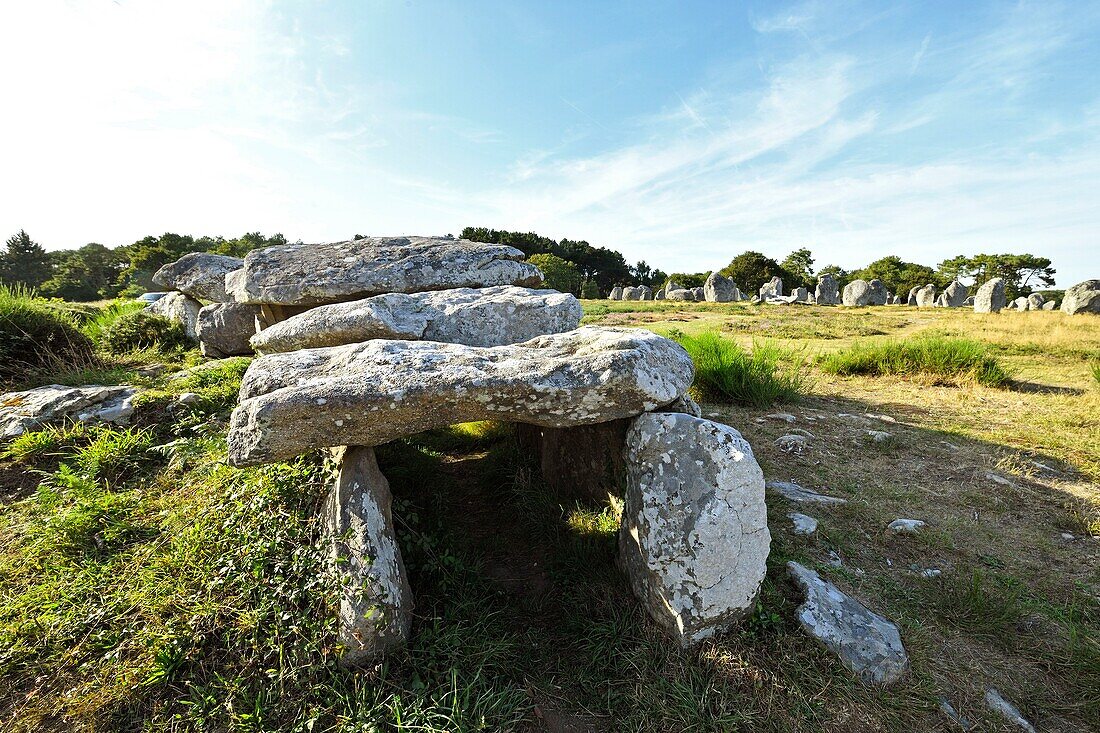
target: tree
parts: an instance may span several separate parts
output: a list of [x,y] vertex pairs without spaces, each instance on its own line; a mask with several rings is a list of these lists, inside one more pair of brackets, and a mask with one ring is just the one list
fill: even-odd
[[598,299],[602,297],[598,284],[595,281],[587,280],[582,284],[580,297],[586,299]]
[[819,270],[815,279],[815,286],[817,279],[826,274],[831,274],[841,289],[852,280],[851,273],[845,269],[835,265],[827,265]]
[[41,245],[33,241],[23,229],[6,241],[6,250],[0,257],[0,280],[10,285],[19,285],[36,289],[49,278],[51,274],[49,255]]
[[669,275],[661,282],[660,287],[667,289],[667,284],[671,281],[684,288],[690,289],[696,287],[702,287],[710,273],[703,272],[701,273],[673,273]]
[[975,284],[980,284],[995,277],[999,277],[1005,280],[1006,296],[1010,300],[1033,292],[1033,283],[1048,287],[1054,284],[1056,271],[1051,265],[1050,259],[1029,254],[1004,254],[994,255],[980,254],[972,257],[960,256],[943,261],[937,267],[945,278],[972,278]]
[[582,280],[581,274],[574,264],[562,258],[552,254],[535,254],[528,258],[527,262],[535,265],[543,272],[545,285],[562,292],[579,293]]
[[73,301],[87,301],[116,297],[119,289],[117,282],[120,274],[127,264],[126,258],[117,250],[112,250],[99,243],[90,243],[76,250],[67,250],[51,253],[53,276],[40,287],[43,295]]
[[851,279],[861,279],[869,281],[875,279],[882,281],[889,292],[905,297],[911,288],[925,285],[930,283],[941,287],[947,284],[941,276],[928,266],[907,262],[896,256],[887,256],[851,273]]
[[736,257],[724,268],[719,273],[732,279],[743,292],[750,293],[758,292],[761,286],[777,276],[783,279],[785,287],[792,276],[780,265],[774,260],[758,252],[752,251],[747,251]]
[[801,286],[809,289],[814,287],[816,282],[812,265],[814,261],[808,248],[800,248],[789,254],[779,266],[787,272],[791,279],[789,283],[785,280],[785,285],[790,289]]

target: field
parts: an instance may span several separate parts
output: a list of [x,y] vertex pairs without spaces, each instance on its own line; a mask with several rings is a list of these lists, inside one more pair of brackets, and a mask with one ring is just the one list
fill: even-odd
[[[133,428],[45,430],[9,444],[0,469],[0,727],[13,730],[470,731],[843,731],[960,730],[940,708],[945,699],[977,730],[1008,730],[983,705],[984,690],[995,686],[1042,731],[1100,730],[1100,379],[1100,318],[1039,311],[978,315],[966,310],[584,301],[587,324],[646,327],[668,335],[718,332],[748,349],[767,344],[802,378],[800,399],[761,408],[705,402],[704,415],[742,431],[768,477],[849,499],[842,507],[808,508],[768,495],[772,548],[767,581],[755,611],[732,632],[689,653],[670,647],[636,604],[614,561],[617,502],[561,505],[550,496],[504,426],[473,423],[389,444],[379,459],[392,484],[402,549],[418,601],[409,649],[356,674],[339,668],[314,514],[324,492],[320,458],[240,472],[224,465],[224,423],[247,359],[231,360],[175,380],[168,376],[195,355],[147,350],[105,360],[96,377],[148,387]],[[906,680],[885,690],[862,686],[796,625],[798,594],[783,569],[790,559],[803,562],[899,625],[913,667]],[[932,337],[976,340],[1011,378],[996,388],[967,377],[925,373],[838,376],[825,369],[824,356]],[[821,524],[810,538],[791,532],[788,511],[811,513]],[[885,526],[899,516],[928,522],[919,535],[890,535]],[[789,432],[809,438],[803,452],[784,452],[775,441]],[[202,396],[194,406],[174,402],[186,390]],[[159,374],[141,370],[155,360],[169,367]],[[868,431],[891,434],[880,443]]]

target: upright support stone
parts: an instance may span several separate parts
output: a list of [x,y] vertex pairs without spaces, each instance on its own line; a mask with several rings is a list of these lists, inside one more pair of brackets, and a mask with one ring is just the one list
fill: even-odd
[[411,625],[413,598],[394,533],[391,511],[391,496],[388,482],[379,469],[373,447],[340,447],[333,450],[335,468],[330,489],[323,511],[323,526],[340,591],[339,620],[339,641],[345,647],[341,662],[350,666],[366,662],[406,642]]

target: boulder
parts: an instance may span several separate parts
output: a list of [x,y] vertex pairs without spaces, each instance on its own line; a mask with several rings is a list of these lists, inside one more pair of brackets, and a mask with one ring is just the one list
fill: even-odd
[[693,296],[696,302],[705,302],[705,293],[703,287],[696,287],[692,289]]
[[812,535],[816,530],[819,522],[811,516],[796,512],[792,512],[787,514],[792,523],[792,530],[794,534],[806,536]]
[[1007,700],[1003,696],[996,688],[988,688],[983,697],[988,708],[1002,717],[1015,728],[1027,733],[1038,733],[1037,729],[1026,719],[1018,708]]
[[1029,300],[1026,296],[1022,296],[1015,299],[1012,305],[1014,309],[1021,311],[1026,311],[1030,309],[1030,304]]
[[916,290],[916,306],[923,308],[930,308],[935,306],[936,298],[936,288],[932,283]]
[[623,299],[624,292],[624,288],[620,286],[616,286],[612,288],[609,294],[608,299],[618,301]]
[[858,279],[847,284],[844,289],[842,299],[843,305],[851,307],[864,306],[870,305],[874,294],[871,285],[866,280]]
[[1062,301],[1061,310],[1068,315],[1079,313],[1100,313],[1100,280],[1093,279],[1084,281],[1073,286],[1066,291]]
[[1057,306],[1057,301],[1052,299],[1043,303],[1041,309],[1045,311],[1049,311],[1056,310]]
[[53,384],[19,392],[11,392],[0,395],[0,435],[4,439],[10,439],[31,430],[68,420],[80,421],[125,422],[133,412],[133,399],[138,392],[135,388],[127,386],[105,386],[91,385],[72,387]]
[[694,370],[690,357],[677,343],[642,329],[590,327],[544,336],[519,344],[487,348],[432,342],[377,340],[356,344],[267,355],[254,359],[241,383],[240,403],[233,413],[228,441],[231,463],[240,466],[283,460],[316,448],[338,445],[375,445],[433,428],[468,421],[492,419],[554,427],[591,424],[632,416],[674,400],[691,386]]
[[909,290],[906,300],[906,305],[914,307],[918,305],[916,296],[917,292],[919,292],[921,288],[920,286],[915,286]]
[[1005,285],[1002,278],[992,278],[979,288],[974,297],[974,313],[997,313],[1006,306]]
[[666,293],[665,289],[660,289],[656,291],[654,296],[654,300],[661,301],[666,299]]
[[680,288],[680,289],[671,290],[667,291],[666,296],[667,300],[676,301],[682,301],[695,302],[695,295],[693,290]]
[[812,303],[811,299],[812,297],[807,288],[803,287],[796,287],[791,293],[790,300],[793,304],[795,302],[802,303]]
[[870,290],[869,305],[885,305],[887,300],[887,292],[885,284],[880,280],[876,279],[872,279],[869,283]]
[[256,333],[256,319],[260,309],[255,305],[239,303],[216,303],[204,307],[199,311],[197,332],[202,354],[208,358],[220,359],[232,356],[249,355],[253,353],[249,338]]
[[626,489],[622,523],[619,535],[620,561],[637,595],[653,619],[686,648],[720,632],[752,608],[765,575],[770,542],[762,473],[747,442],[731,427],[680,413],[650,413],[636,417],[626,435]]
[[878,685],[890,684],[901,678],[908,669],[908,658],[896,626],[824,580],[815,572],[792,560],[787,565],[791,577],[805,593],[805,601],[797,610],[799,623],[806,632],[820,641],[840,658],[841,663],[867,684]]
[[738,295],[736,286],[732,280],[716,272],[712,272],[708,277],[704,285],[704,292],[705,300],[711,302],[732,302],[736,300]]
[[836,305],[840,303],[838,284],[832,274],[825,273],[819,276],[815,293],[815,299],[817,304],[826,305]]
[[967,307],[973,307],[975,300],[975,296],[968,296],[965,300],[963,305]]
[[644,290],[640,287],[629,286],[624,288],[623,287],[621,300],[626,301],[639,301],[643,300]]
[[776,276],[771,278],[769,282],[762,285],[759,291],[759,295],[760,299],[765,301],[769,298],[780,297],[783,295],[783,284],[782,279]]
[[948,305],[945,292],[941,292],[936,298],[934,306],[937,307],[948,307]]
[[270,326],[251,336],[251,346],[258,353],[272,353],[355,343],[379,338],[434,341],[486,347],[517,343],[540,335],[576,329],[583,315],[581,305],[573,295],[551,290],[533,290],[509,285],[483,289],[458,289],[411,294],[391,293],[351,302],[319,306]]
[[675,290],[685,289],[680,285],[676,281],[668,280],[665,286],[666,293]]
[[642,296],[640,299],[643,301],[650,301],[654,300],[652,288],[643,285],[639,287],[642,292]]
[[343,647],[342,664],[356,665],[370,660],[407,641],[412,619],[413,597],[396,539],[391,513],[391,496],[388,482],[379,469],[373,447],[339,447],[333,451],[333,468],[329,484],[329,492],[322,511],[322,526],[339,591],[338,639]]
[[227,302],[233,299],[226,292],[226,275],[243,267],[244,259],[202,252],[194,252],[185,255],[176,261],[161,267],[152,277],[154,283],[167,289],[182,292],[196,299],[217,302]]
[[536,266],[523,261],[523,252],[510,246],[439,237],[369,237],[356,240],[332,243],[283,245],[254,250],[246,255],[242,271],[226,279],[233,300],[244,303],[268,303],[284,305],[313,305],[353,300],[388,292],[417,292],[468,287],[488,287],[502,285],[535,286],[542,282],[542,274]]
[[965,306],[968,298],[968,288],[956,279],[951,282],[943,292],[945,306],[954,308]]
[[1028,304],[1028,310],[1042,310],[1045,300],[1043,295],[1038,293],[1032,293],[1027,296]]
[[198,340],[197,328],[199,312],[202,306],[197,300],[181,292],[174,291],[168,293],[156,301],[147,306],[144,310],[180,323],[189,337],[194,341]]

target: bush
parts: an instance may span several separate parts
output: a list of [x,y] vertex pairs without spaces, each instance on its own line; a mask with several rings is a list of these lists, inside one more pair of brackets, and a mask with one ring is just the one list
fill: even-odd
[[93,359],[94,344],[79,329],[72,315],[54,308],[46,301],[35,296],[32,291],[0,285],[0,380],[10,382],[24,379],[34,372],[64,364],[68,365],[90,363]]
[[805,389],[805,378],[801,370],[801,361],[791,353],[772,345],[755,343],[751,352],[714,332],[704,332],[694,336],[675,331],[671,336],[686,349],[695,364],[695,376],[692,390],[696,397],[705,402],[722,402],[754,407],[766,407],[776,403],[796,401]]
[[972,382],[991,387],[1002,387],[1011,381],[1011,375],[989,351],[985,345],[973,340],[941,337],[926,337],[905,341],[895,341],[876,344],[856,343],[846,350],[820,356],[818,365],[827,372],[843,376],[858,375],[890,375],[931,377],[938,380]]
[[182,325],[158,315],[140,310],[121,314],[108,326],[102,331],[101,344],[106,350],[114,354],[121,354],[140,349],[155,349],[166,351],[189,348],[191,344]]
[[81,325],[82,332],[96,343],[102,343],[105,332],[121,317],[144,310],[145,304],[139,302],[127,300],[116,300],[101,308],[97,308],[95,313],[86,318],[78,321]]

